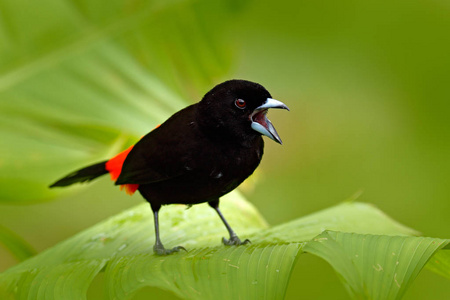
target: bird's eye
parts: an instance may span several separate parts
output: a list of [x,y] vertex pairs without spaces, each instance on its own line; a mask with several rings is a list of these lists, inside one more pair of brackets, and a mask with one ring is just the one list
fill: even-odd
[[239,109],[244,109],[246,107],[246,103],[245,100],[241,99],[236,99],[235,102],[236,107],[241,108]]

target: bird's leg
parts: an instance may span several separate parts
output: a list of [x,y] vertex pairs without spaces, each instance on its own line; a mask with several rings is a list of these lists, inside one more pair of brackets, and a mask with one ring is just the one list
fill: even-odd
[[243,241],[241,241],[237,235],[233,230],[224,217],[221,212],[219,208],[219,199],[216,200],[208,202],[209,205],[216,210],[216,211],[226,227],[230,235],[230,239],[223,238],[222,241],[224,245],[243,245],[251,242],[247,239]]
[[154,214],[155,235],[155,244],[153,248],[155,254],[158,255],[167,255],[175,252],[179,252],[181,250],[187,251],[184,247],[180,246],[175,247],[171,249],[165,249],[161,241],[159,231],[159,221],[158,214],[160,207],[161,206],[155,207],[152,205],[153,214]]

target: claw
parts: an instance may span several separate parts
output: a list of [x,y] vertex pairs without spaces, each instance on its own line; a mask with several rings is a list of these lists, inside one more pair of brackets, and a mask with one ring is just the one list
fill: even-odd
[[251,243],[249,239],[242,241],[237,237],[239,236],[231,236],[230,239],[223,238],[222,241],[224,245],[230,246],[235,245],[235,246],[249,244],[247,243]]
[[164,246],[160,245],[155,245],[153,249],[155,254],[158,255],[162,256],[164,255],[168,255],[173,253],[178,252],[181,250],[188,251],[182,246],[178,246],[171,249],[165,249]]

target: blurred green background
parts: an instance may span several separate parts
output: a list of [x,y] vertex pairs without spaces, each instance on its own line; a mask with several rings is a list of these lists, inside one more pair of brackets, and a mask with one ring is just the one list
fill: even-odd
[[[77,191],[35,196],[40,199],[58,196],[56,201],[18,205],[24,201],[10,197],[19,191],[31,200],[34,193],[25,191],[31,184],[22,177],[24,172],[43,179],[33,191],[41,191],[58,176],[89,162],[104,158],[147,131],[182,106],[181,97],[195,103],[213,85],[229,78],[242,78],[262,83],[278,99],[290,106],[291,113],[272,111],[270,117],[284,142],[282,146],[267,140],[264,158],[258,172],[241,187],[241,191],[254,203],[271,224],[278,224],[330,206],[351,197],[374,204],[398,221],[420,231],[427,236],[449,238],[450,180],[450,4],[446,1],[176,1],[169,5],[157,0],[147,9],[147,1],[45,1],[39,5],[24,1],[0,0],[0,128],[1,138],[0,177],[2,190],[0,206],[0,225],[10,229],[41,251],[110,216],[142,201],[141,196],[130,197],[114,188],[107,177]],[[129,120],[135,111],[120,107],[114,97],[103,99],[112,110],[125,111],[122,120],[112,113],[111,119],[73,134],[76,123],[110,114],[94,106],[86,120],[59,103],[80,103],[95,92],[74,94],[63,83],[75,79],[86,90],[105,93],[104,88],[116,90],[114,84],[102,86],[82,83],[85,78],[98,71],[95,64],[79,58],[86,53],[96,63],[102,60],[108,43],[118,43],[121,50],[108,58],[113,68],[101,69],[105,77],[123,74],[137,82],[142,70],[148,75],[143,84],[155,78],[166,86],[175,101],[158,106],[159,114],[148,123]],[[305,255],[299,260],[288,288],[287,299],[345,299],[349,297],[329,266],[316,257]],[[448,281],[424,269],[404,299],[450,299]],[[78,144],[72,140],[59,149],[51,135],[64,136],[65,129],[84,143]],[[0,272],[17,263],[13,256],[0,247]],[[142,291],[136,298],[148,299],[148,293],[159,298],[173,298],[169,293],[148,288]],[[39,164],[47,145],[51,148],[56,164]],[[55,99],[47,109],[40,106],[49,94]],[[45,125],[39,130],[30,130],[36,123],[36,114]],[[95,299],[103,293],[92,288],[90,296]],[[140,22],[148,24],[136,31],[135,24]],[[122,71],[134,63],[138,66],[128,72]],[[140,34],[141,30],[146,40],[132,39]],[[115,121],[119,124],[111,129],[103,129]],[[84,135],[98,142],[84,142]],[[118,132],[122,127],[126,132],[123,137]],[[47,77],[46,86],[39,83]],[[136,86],[129,83],[128,92]]]

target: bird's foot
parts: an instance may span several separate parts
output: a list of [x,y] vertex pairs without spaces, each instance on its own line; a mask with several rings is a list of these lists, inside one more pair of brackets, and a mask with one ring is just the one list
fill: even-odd
[[155,254],[161,256],[168,255],[173,253],[178,252],[181,250],[187,251],[184,247],[180,246],[175,247],[171,249],[167,249],[161,244],[159,245],[154,245],[153,249]]
[[230,239],[223,238],[222,240],[223,244],[229,246],[236,245],[236,246],[240,245],[244,245],[250,243],[251,243],[249,239],[245,239],[244,241],[241,241],[237,235],[234,235],[230,237]]

